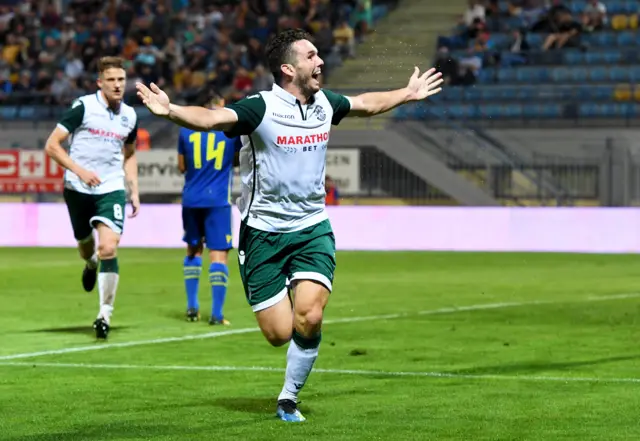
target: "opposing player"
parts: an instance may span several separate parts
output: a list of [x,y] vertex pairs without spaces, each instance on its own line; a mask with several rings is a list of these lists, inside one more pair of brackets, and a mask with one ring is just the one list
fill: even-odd
[[[185,183],[183,191],[182,214],[184,235],[183,239],[187,245],[187,254],[184,260],[184,275],[187,298],[187,309],[186,316],[188,321],[198,321],[200,317],[198,297],[199,282],[202,264],[203,238],[209,253],[210,262],[209,271],[209,279],[212,295],[212,311],[209,321],[211,325],[219,324],[230,325],[229,321],[224,318],[223,310],[228,280],[228,252],[232,248],[231,211],[231,190],[235,152],[240,149],[240,138],[230,138],[220,131],[201,132],[181,127],[178,144],[178,165],[181,172],[185,174]],[[224,99],[215,95],[208,103],[207,108],[224,107]]]
[[[335,241],[325,208],[325,159],[331,125],[336,125],[346,116],[370,116],[386,112],[402,104],[424,99],[440,91],[441,75],[432,69],[421,75],[417,67],[405,88],[387,92],[367,93],[350,98],[320,88],[318,78],[322,70],[323,62],[307,34],[300,30],[286,30],[272,39],[266,49],[269,66],[277,81],[272,90],[253,95],[222,109],[211,110],[199,107],[184,107],[172,104],[166,94],[153,84],[148,89],[144,84],[137,83],[138,95],[151,112],[182,125],[199,130],[224,130],[230,136],[242,135],[243,145],[240,154],[240,169],[243,187],[238,206],[242,214],[238,256],[241,276],[248,302],[251,306],[264,336],[273,346],[281,346],[292,340],[288,349],[284,386],[278,398],[276,413],[283,421],[299,422],[305,419],[297,408],[298,395],[311,371],[318,354],[323,313],[331,292],[335,268]],[[293,293],[293,307],[286,286],[287,278],[291,281]]]
[[[119,278],[117,249],[125,222],[126,184],[130,193],[130,198],[133,209],[130,217],[135,217],[140,210],[135,144],[138,124],[135,110],[123,102],[126,79],[123,59],[116,57],[102,57],[98,63],[98,92],[78,98],[64,114],[46,142],[46,153],[65,169],[63,193],[81,258],[86,262],[82,277],[83,288],[88,292],[93,291],[97,278],[100,306],[98,315],[93,325],[97,338],[106,339],[109,332]],[[71,141],[69,154],[62,145],[69,137]],[[97,230],[98,240],[97,250],[93,230]]]

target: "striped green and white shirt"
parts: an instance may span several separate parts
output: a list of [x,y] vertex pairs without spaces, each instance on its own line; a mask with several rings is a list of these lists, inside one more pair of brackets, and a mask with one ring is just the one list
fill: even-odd
[[63,115],[57,127],[71,134],[69,154],[72,160],[80,166],[97,174],[101,180],[101,184],[92,188],[83,183],[75,174],[66,169],[64,178],[65,187],[82,193],[93,194],[102,194],[125,189],[124,174],[124,158],[123,149],[125,145],[136,141],[138,123],[136,112],[131,106],[121,103],[119,111],[115,113],[109,108],[99,90],[94,94],[82,96],[73,102],[71,106]]
[[352,102],[346,97],[324,89],[316,93],[306,105],[301,104],[294,96],[275,84],[272,90],[253,95],[225,107],[238,115],[238,123],[226,134],[231,137],[242,136],[243,147],[240,152],[240,172],[242,183],[242,191],[237,203],[245,222],[253,228],[273,232],[293,232],[312,226],[328,218],[325,208],[325,191],[324,186],[326,153],[332,125],[337,125],[350,111]]

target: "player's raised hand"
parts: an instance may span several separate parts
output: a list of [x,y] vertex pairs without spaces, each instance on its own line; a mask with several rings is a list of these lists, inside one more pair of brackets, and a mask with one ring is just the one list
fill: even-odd
[[86,170],[81,168],[76,174],[84,183],[90,187],[94,187],[100,185],[101,181],[97,174],[91,171]]
[[132,209],[132,213],[127,217],[132,218],[133,218],[137,216],[139,214],[140,210],[140,205],[141,207],[139,195],[131,195],[130,201],[131,203]]
[[443,89],[439,86],[443,83],[442,74],[434,68],[429,69],[421,75],[418,67],[415,67],[414,73],[409,80],[407,88],[411,94],[411,100],[417,101],[418,100],[422,100],[438,93]]
[[166,93],[159,88],[154,82],[150,83],[150,88],[139,82],[136,83],[137,94],[145,106],[154,114],[160,116],[165,116],[169,114],[169,110],[170,100]]

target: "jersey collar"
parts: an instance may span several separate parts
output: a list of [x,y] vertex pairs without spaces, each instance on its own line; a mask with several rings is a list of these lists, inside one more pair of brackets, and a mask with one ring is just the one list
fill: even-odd
[[104,99],[102,95],[99,90],[97,91],[96,92],[96,97],[99,103],[111,114],[119,114],[122,106],[120,104],[120,108],[116,111],[110,108],[108,104]]
[[[291,105],[295,105],[299,104],[298,99],[293,95],[285,90],[281,87],[276,84],[274,84],[272,88],[273,93],[277,96]],[[315,95],[311,97],[311,98],[307,104],[313,104],[315,100]]]

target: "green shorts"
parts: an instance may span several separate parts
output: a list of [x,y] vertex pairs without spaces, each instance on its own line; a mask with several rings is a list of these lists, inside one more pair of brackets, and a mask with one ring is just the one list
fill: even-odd
[[102,223],[118,234],[122,234],[124,225],[126,198],[125,190],[116,191],[98,195],[87,194],[64,188],[63,195],[69,214],[75,238],[78,241],[83,241],[89,238],[92,234],[93,229],[97,223]]
[[335,240],[329,220],[325,220],[317,224],[296,232],[286,233],[274,233],[255,229],[242,222],[240,228],[238,254],[240,273],[246,297],[254,312],[266,309],[276,304],[288,294],[286,283],[298,280],[311,280],[321,283],[331,292],[336,263],[335,256]]

